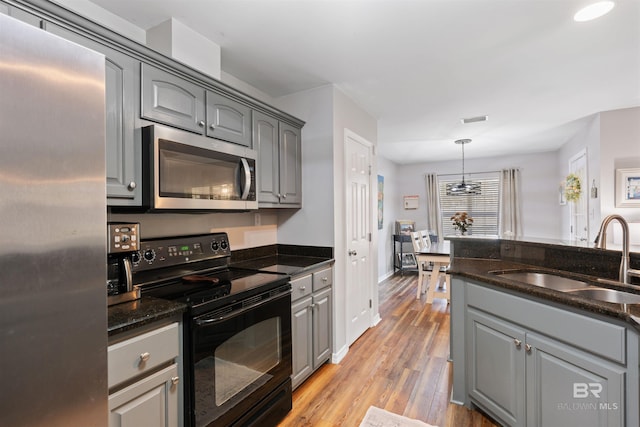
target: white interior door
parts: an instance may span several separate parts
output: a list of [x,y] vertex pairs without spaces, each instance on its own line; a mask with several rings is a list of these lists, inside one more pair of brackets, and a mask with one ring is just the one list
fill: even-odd
[[569,160],[569,167],[570,173],[574,173],[580,178],[581,186],[581,194],[579,199],[574,202],[569,202],[570,206],[570,236],[571,240],[583,241],[587,241],[589,237],[588,216],[588,198],[587,189],[588,185],[587,162],[587,155],[586,150],[583,150]]
[[346,196],[346,247],[347,251],[346,298],[346,306],[348,323],[347,330],[348,346],[367,330],[371,323],[371,283],[372,261],[370,256],[371,246],[371,229],[372,217],[370,185],[371,175],[372,144],[350,132],[345,131]]

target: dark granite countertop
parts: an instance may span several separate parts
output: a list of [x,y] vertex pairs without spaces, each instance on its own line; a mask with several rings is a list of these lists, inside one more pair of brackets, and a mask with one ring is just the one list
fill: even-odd
[[276,254],[263,257],[237,262],[232,264],[233,267],[284,273],[292,276],[296,276],[317,268],[330,265],[334,262],[333,258],[316,257],[308,256],[300,256],[284,254]]
[[150,297],[142,297],[141,299],[114,305],[108,308],[108,334],[110,337],[123,332],[128,331],[159,320],[177,315],[181,315],[187,308],[186,304]]
[[515,291],[524,295],[576,308],[621,320],[640,331],[640,304],[630,304],[626,305],[604,302],[575,295],[565,292],[533,285],[509,279],[497,274],[492,274],[491,271],[518,269],[524,269],[549,273],[573,279],[584,281],[592,285],[620,290],[632,293],[640,294],[640,290],[636,287],[619,283],[615,284],[599,282],[596,277],[558,269],[498,259],[468,258],[456,258],[452,261],[451,274],[472,279],[511,291]]

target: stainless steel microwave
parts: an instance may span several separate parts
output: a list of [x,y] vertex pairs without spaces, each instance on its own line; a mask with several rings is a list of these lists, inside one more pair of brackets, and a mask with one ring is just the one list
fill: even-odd
[[150,211],[169,210],[191,210],[196,211],[219,210],[249,210],[258,208],[256,193],[256,164],[257,152],[249,148],[160,125],[142,127],[143,155],[143,202]]

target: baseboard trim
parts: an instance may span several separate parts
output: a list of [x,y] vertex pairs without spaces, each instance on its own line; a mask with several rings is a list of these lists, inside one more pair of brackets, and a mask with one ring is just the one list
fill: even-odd
[[335,352],[332,353],[331,363],[336,364],[340,363],[344,358],[348,352],[348,346],[343,346],[339,351]]

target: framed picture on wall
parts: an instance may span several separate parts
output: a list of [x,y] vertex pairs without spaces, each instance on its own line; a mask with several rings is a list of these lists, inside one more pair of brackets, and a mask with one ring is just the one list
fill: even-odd
[[615,193],[616,195],[616,207],[640,207],[640,168],[628,168],[624,169],[616,169],[616,181],[615,185],[616,189]]
[[397,220],[396,223],[396,234],[401,234],[408,235],[415,231],[415,221],[405,220]]

